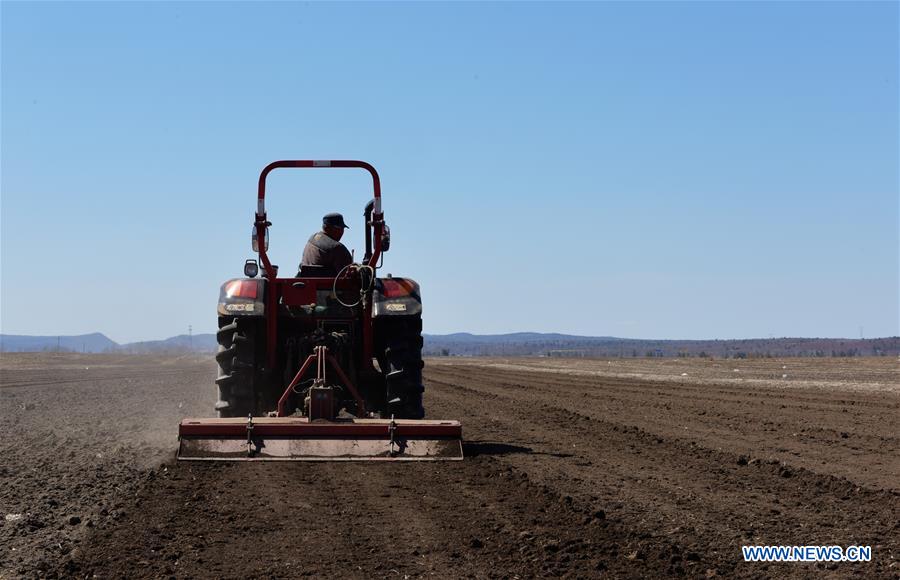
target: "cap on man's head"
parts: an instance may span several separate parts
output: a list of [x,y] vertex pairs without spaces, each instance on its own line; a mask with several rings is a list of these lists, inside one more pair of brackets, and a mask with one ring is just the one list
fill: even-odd
[[328,213],[323,218],[323,227],[326,226],[337,227],[349,229],[349,227],[344,222],[342,214],[338,213]]

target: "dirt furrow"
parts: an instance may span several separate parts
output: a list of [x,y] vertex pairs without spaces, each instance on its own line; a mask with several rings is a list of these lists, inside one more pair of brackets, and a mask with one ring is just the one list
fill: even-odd
[[[690,442],[661,437],[638,428],[611,423],[557,406],[559,398],[513,397],[479,382],[474,390],[464,386],[469,376],[446,382],[432,378],[432,394],[449,413],[476,398],[482,399],[471,424],[489,426],[466,434],[476,437],[483,436],[493,441],[527,441],[533,458],[511,455],[503,458],[584,501],[599,503],[638,530],[671,535],[681,546],[700,546],[703,558],[715,562],[718,551],[737,555],[741,545],[751,543],[789,543],[799,530],[817,541],[824,539],[842,545],[869,542],[890,560],[898,551],[894,516],[900,512],[900,503],[895,493],[864,490],[848,481],[766,461],[698,447]],[[716,563],[727,568],[733,557]]]
[[[61,575],[104,578],[157,577],[163,575],[239,578],[316,576],[321,577],[458,577],[489,578],[557,576],[588,577],[608,571],[624,578],[682,572],[678,547],[668,548],[665,543],[650,544],[605,518],[604,513],[581,510],[552,490],[532,483],[527,476],[483,454],[460,464],[238,464],[219,466],[178,464],[159,472],[155,483],[147,487],[128,516],[119,526],[94,537],[90,546],[59,570]],[[655,550],[645,562],[643,552]]]
[[[179,419],[212,414],[214,364],[210,359],[61,355],[4,356],[0,363],[0,456],[0,578],[53,577],[337,577],[362,578],[471,577],[476,578],[726,576],[749,577],[897,577],[900,510],[897,417],[900,396],[880,383],[897,373],[883,360],[790,362],[792,373],[807,383],[821,379],[827,387],[805,388],[766,378],[782,368],[773,361],[741,361],[741,369],[753,382],[733,381],[731,362],[673,360],[430,360],[426,369],[426,404],[430,417],[463,420],[466,458],[464,462],[403,464],[305,463],[177,464],[172,461]],[[864,564],[743,564],[739,546],[762,543],[872,545],[874,562]]]
[[[554,404],[576,412],[586,412],[623,425],[634,425],[661,435],[678,438],[689,438],[701,445],[716,449],[724,448],[736,453],[780,460],[818,472],[835,473],[875,488],[896,486],[900,472],[900,438],[898,434],[900,410],[895,400],[887,400],[877,410],[842,412],[855,406],[848,405],[831,413],[817,414],[807,409],[790,408],[771,398],[753,408],[739,402],[719,407],[713,400],[692,405],[667,400],[651,384],[645,387],[646,404],[635,400],[628,405],[616,406],[614,400],[620,388],[619,383],[606,380],[561,382],[557,378],[548,383],[540,374],[528,380],[521,376],[508,377],[505,371],[479,368],[473,365],[467,369],[461,382],[454,373],[440,366],[430,369],[430,376],[439,381],[450,378],[480,392],[490,392],[503,395],[519,403]],[[854,424],[843,418],[853,415],[863,418]],[[654,408],[652,401],[665,403]]]

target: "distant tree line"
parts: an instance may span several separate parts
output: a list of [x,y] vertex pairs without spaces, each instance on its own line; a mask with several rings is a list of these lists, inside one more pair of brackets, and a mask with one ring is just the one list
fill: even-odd
[[900,356],[900,337],[865,339],[777,338],[769,339],[719,340],[700,341],[609,339],[536,340],[523,341],[485,340],[470,339],[463,341],[444,340],[438,337],[426,337],[423,352],[427,356],[530,356],[583,358],[592,357],[635,358],[641,357],[650,358],[679,357],[753,359],[791,357],[847,357],[870,356]]

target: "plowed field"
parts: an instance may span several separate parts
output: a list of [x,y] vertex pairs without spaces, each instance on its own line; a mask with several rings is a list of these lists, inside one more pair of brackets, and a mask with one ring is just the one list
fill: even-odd
[[[3,354],[0,371],[0,577],[225,577],[478,578],[573,577],[900,577],[900,368],[896,359],[753,360],[651,359],[581,360],[543,359],[428,359],[426,405],[430,418],[458,418],[464,423],[466,461],[445,463],[309,463],[175,464],[177,422],[184,416],[211,416],[214,364],[206,358],[93,355]],[[867,563],[743,563],[741,545],[871,545],[874,559]]]

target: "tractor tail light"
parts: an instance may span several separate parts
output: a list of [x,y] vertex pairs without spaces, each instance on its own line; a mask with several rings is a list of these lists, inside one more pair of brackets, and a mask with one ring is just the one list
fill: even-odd
[[257,299],[257,281],[253,280],[233,280],[226,285],[226,295],[229,299],[235,297]]
[[399,279],[384,279],[382,282],[382,293],[385,298],[398,298],[408,296],[415,290],[415,284],[411,281]]

